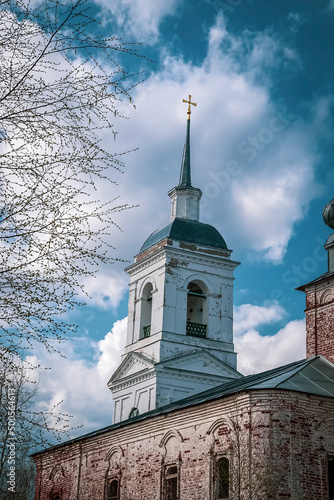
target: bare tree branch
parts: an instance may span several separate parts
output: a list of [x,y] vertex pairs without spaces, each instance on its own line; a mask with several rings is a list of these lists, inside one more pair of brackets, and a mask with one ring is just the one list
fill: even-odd
[[116,38],[96,35],[95,20],[91,17],[86,0],[42,0],[33,8],[28,0],[3,0],[0,4],[0,281],[0,356],[10,352],[20,353],[35,341],[42,342],[49,350],[55,348],[52,339],[58,340],[68,335],[75,328],[61,319],[63,314],[80,303],[78,296],[83,293],[83,279],[95,273],[99,264],[112,262],[110,235],[111,227],[118,227],[113,218],[115,213],[130,208],[114,199],[103,202],[99,200],[98,187],[106,182],[114,185],[113,170],[123,172],[121,157],[103,145],[104,132],[112,133],[114,122],[121,118],[116,108],[124,99],[131,102],[129,91],[143,77],[138,74],[128,74],[122,70],[122,59],[126,54],[140,56],[135,45],[127,44]]

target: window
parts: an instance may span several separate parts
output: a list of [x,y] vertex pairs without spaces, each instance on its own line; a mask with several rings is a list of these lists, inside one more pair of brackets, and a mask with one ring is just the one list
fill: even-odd
[[334,457],[330,457],[328,463],[328,486],[329,496],[329,500],[334,500]]
[[137,416],[139,415],[139,411],[138,408],[134,407],[133,407],[130,412],[129,415],[128,419],[129,418],[132,418]]
[[207,325],[207,310],[206,297],[203,291],[204,285],[200,284],[196,282],[190,282],[188,286],[187,301],[187,327],[186,334],[188,335],[200,337],[206,337]]
[[166,469],[165,488],[166,493],[165,496],[165,500],[176,500],[179,498],[178,495],[178,467],[176,466],[170,466]]
[[147,283],[143,290],[141,308],[141,327],[140,338],[145,338],[151,336],[151,327],[152,305],[152,294],[153,288],[151,283]]
[[107,497],[106,495],[107,500],[119,500],[119,480],[115,478],[109,481],[107,488]]
[[228,499],[229,495],[229,484],[230,480],[229,461],[226,457],[221,457],[216,461],[215,474],[215,489],[216,495],[215,497],[217,500]]

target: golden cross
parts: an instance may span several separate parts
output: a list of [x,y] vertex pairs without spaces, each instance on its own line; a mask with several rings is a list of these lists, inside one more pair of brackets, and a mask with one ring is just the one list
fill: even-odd
[[183,102],[188,104],[187,117],[189,119],[190,119],[191,109],[190,105],[198,106],[197,105],[197,103],[195,103],[191,102],[191,95],[189,95],[189,99],[188,101],[184,99],[183,98]]

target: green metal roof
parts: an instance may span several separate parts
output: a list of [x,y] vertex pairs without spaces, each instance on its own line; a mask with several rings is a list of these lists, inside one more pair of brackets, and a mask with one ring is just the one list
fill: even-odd
[[334,271],[326,271],[326,272],[317,278],[307,283],[296,288],[296,290],[300,291],[304,291],[307,286],[319,283],[327,279],[334,277]]
[[71,440],[33,454],[31,456],[37,455],[69,444],[78,441],[129,425],[134,422],[169,413],[173,411],[225,397],[229,395],[251,390],[279,389],[294,391],[304,393],[330,397],[334,397],[334,365],[330,362],[321,356],[317,356],[311,358],[298,361],[270,370],[257,374],[245,376],[222,384],[216,387],[174,402],[163,407],[157,408],[137,416],[86,434],[75,438]]
[[191,220],[180,218],[175,218],[174,220],[162,228],[152,233],[146,240],[140,249],[140,253],[155,245],[164,239],[168,238],[179,241],[184,241],[226,250],[227,248],[226,242],[219,232],[211,225]]

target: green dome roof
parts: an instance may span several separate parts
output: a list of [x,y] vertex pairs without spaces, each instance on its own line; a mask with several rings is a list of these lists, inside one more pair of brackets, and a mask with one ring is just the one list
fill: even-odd
[[140,249],[140,253],[146,250],[166,238],[169,238],[175,240],[189,242],[227,250],[227,246],[225,241],[218,231],[211,225],[199,222],[181,218],[175,218],[174,220],[162,228],[155,231],[148,237]]

